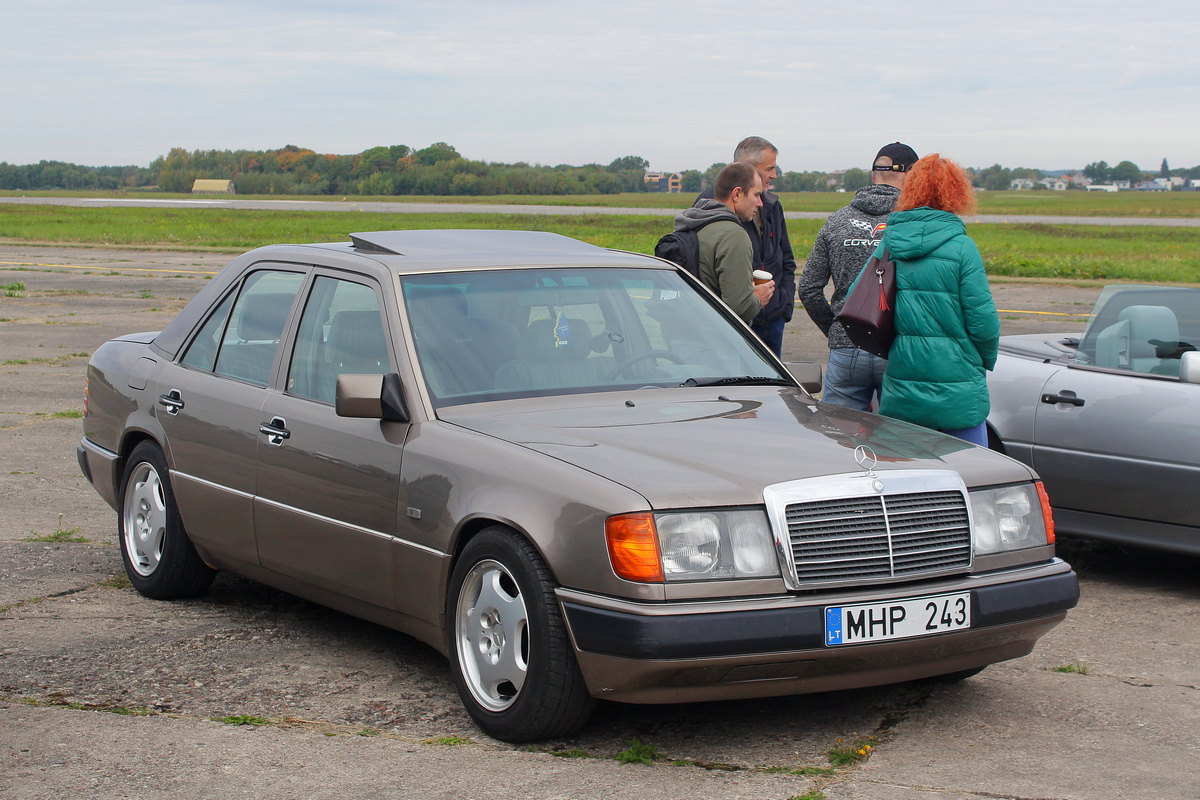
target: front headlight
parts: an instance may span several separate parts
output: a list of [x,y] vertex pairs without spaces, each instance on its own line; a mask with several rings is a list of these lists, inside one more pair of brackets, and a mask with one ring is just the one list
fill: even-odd
[[665,581],[681,581],[773,577],[780,574],[778,561],[775,554],[774,541],[766,515],[760,510],[738,510],[661,513],[654,516],[657,531]]
[[992,489],[970,491],[974,524],[973,544],[975,555],[985,555],[1046,545],[1054,540],[1048,505],[1039,485],[1025,484]]
[[642,582],[673,582],[778,577],[780,569],[768,520],[763,510],[741,509],[735,510],[653,513],[645,512],[611,517],[605,522],[610,558],[615,573],[624,579]]

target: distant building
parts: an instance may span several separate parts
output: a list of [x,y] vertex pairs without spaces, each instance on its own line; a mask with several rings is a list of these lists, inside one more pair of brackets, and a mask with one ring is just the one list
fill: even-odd
[[1138,184],[1134,188],[1139,191],[1169,191],[1170,187],[1169,183],[1161,183],[1157,181],[1146,181]]
[[1010,181],[1010,190],[1031,190],[1034,185],[1034,180],[1027,178],[1018,178]]
[[235,188],[232,180],[202,179],[198,179],[194,181],[191,193],[216,193],[235,194]]
[[1098,191],[1115,192],[1119,191],[1118,185],[1110,184],[1097,184],[1093,183],[1086,186],[1086,191]]
[[681,192],[682,177],[681,173],[667,173],[659,171],[646,171],[644,178],[645,183],[654,191],[670,193],[677,193]]

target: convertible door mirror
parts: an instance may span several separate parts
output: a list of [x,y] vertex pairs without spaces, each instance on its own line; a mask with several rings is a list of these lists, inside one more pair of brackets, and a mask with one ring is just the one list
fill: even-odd
[[1181,354],[1180,359],[1179,378],[1182,383],[1200,384],[1200,351],[1189,351]]
[[335,399],[335,409],[338,416],[356,418],[382,419],[386,421],[407,422],[411,419],[404,398],[398,374],[344,374],[338,376]]
[[785,362],[785,366],[796,381],[810,394],[815,396],[821,392],[823,387],[822,376],[822,367],[820,363],[814,362]]

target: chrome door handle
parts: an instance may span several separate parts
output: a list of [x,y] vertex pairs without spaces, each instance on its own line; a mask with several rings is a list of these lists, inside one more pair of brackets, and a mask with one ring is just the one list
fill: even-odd
[[269,422],[260,423],[259,431],[268,437],[268,442],[273,445],[277,446],[281,446],[284,440],[290,438],[290,432],[286,427],[286,421],[281,417],[276,416]]
[[1084,406],[1085,400],[1077,397],[1072,394],[1050,394],[1048,393],[1041,396],[1041,402],[1048,404],[1056,404],[1063,403],[1078,407]]
[[158,399],[158,403],[166,408],[169,415],[177,415],[180,410],[184,408],[184,403],[182,400],[180,391],[177,389],[171,389],[168,393],[161,395]]

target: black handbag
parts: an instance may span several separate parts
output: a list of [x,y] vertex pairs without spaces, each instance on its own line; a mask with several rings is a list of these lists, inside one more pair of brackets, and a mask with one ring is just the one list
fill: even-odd
[[873,255],[867,262],[836,318],[856,347],[886,359],[895,335],[894,316],[896,285],[895,264],[884,248],[878,257]]

